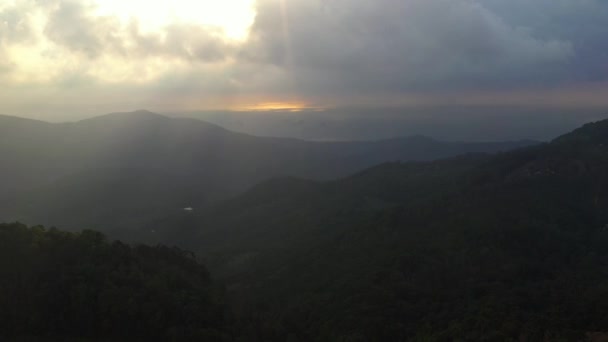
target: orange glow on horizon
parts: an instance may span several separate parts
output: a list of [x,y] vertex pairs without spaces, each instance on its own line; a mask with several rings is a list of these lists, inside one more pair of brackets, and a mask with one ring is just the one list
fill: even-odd
[[238,111],[259,111],[261,112],[266,111],[289,112],[316,111],[323,111],[325,108],[315,107],[309,106],[303,103],[299,102],[264,102],[251,105],[247,105],[240,107],[232,109]]

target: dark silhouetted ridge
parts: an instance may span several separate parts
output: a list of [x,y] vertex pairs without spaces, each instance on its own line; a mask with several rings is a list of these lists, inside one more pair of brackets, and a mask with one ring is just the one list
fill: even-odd
[[608,119],[586,124],[582,127],[577,129],[570,133],[561,136],[554,140],[555,143],[565,143],[588,144],[608,144]]

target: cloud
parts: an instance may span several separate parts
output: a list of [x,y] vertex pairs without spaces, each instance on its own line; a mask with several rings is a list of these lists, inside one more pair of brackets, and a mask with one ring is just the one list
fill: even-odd
[[558,37],[571,43],[574,51],[574,55],[569,64],[563,67],[568,80],[580,82],[589,81],[604,81],[608,79],[608,41],[605,37],[608,37],[608,2],[601,0],[537,0],[533,1],[521,0],[504,1],[500,0],[485,0],[488,8],[504,17],[506,21],[520,26],[533,28],[536,35],[540,37]]
[[[608,74],[608,3],[600,0],[257,0],[255,21],[246,41],[230,40],[219,28],[176,19],[153,31],[143,29],[137,18],[129,20],[110,15],[99,15],[95,0],[0,0],[0,78],[6,87],[12,87],[15,107],[24,88],[40,96],[40,109],[54,96],[58,99],[73,93],[74,106],[86,100],[89,107],[108,101],[120,102],[121,109],[137,100],[136,107],[146,107],[146,100],[191,108],[213,104],[217,109],[222,102],[296,100],[317,104],[345,103],[359,99],[397,99],[420,97],[426,101],[446,93],[524,90],[574,86],[578,83],[607,81]],[[31,96],[23,95],[23,102],[33,102]]]
[[153,31],[141,29],[136,17],[129,21],[110,15],[99,15],[96,2],[89,0],[36,0],[0,1],[0,77],[6,85],[51,87],[73,91],[75,87],[90,85],[142,84],[152,82],[159,82],[168,75],[183,73],[187,69],[199,75],[202,71],[216,72],[209,65],[215,66],[217,71],[222,70],[235,51],[235,43],[225,37],[221,29],[201,24],[182,22],[177,18]]
[[28,13],[25,11],[26,7],[21,2],[21,4],[3,8],[0,6],[0,44],[8,44],[21,43],[29,41],[33,38],[32,29]]
[[246,56],[261,63],[271,63],[289,68],[305,89],[325,91],[329,88],[342,88],[346,91],[399,91],[417,89],[524,83],[551,80],[553,72],[570,59],[574,53],[572,43],[558,38],[537,38],[531,28],[512,26],[478,1],[460,0],[377,0],[372,2],[363,0],[295,1],[259,0],[258,14]]
[[11,46],[30,43],[34,40],[33,30],[31,26],[31,19],[27,10],[27,5],[23,3],[15,4],[10,6],[0,3],[0,77],[9,73],[15,69],[15,65],[7,51]]
[[44,31],[46,37],[61,47],[84,55],[92,59],[109,55],[122,59],[134,58],[159,57],[183,59],[195,62],[213,62],[220,61],[227,57],[231,50],[231,44],[222,35],[222,31],[218,28],[175,21],[155,32],[142,32],[136,19],[124,24],[118,17],[96,15],[94,3],[72,0],[59,1],[49,9],[47,22]]
[[142,33],[139,28],[136,22],[132,22],[129,26],[129,37],[133,45],[131,53],[139,57],[160,56],[179,58],[191,61],[208,62],[214,62],[223,61],[231,55],[234,49],[234,45],[222,36],[222,31],[216,28],[199,25],[184,23],[174,23],[164,28],[162,33]]
[[[115,25],[110,18],[94,18],[87,15],[90,10],[92,10],[92,6],[83,2],[73,1],[63,1],[49,11],[44,32],[47,38],[58,45],[74,51],[82,53],[91,58],[97,57],[100,53],[105,52],[105,47],[113,47],[111,43],[115,35]],[[103,32],[105,37],[102,37],[101,32]]]

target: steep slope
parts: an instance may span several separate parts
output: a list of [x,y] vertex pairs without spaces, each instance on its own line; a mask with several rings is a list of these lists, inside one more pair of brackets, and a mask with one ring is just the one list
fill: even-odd
[[293,335],[302,340],[349,340],[374,341],[397,340],[441,341],[454,340],[554,340],[581,341],[588,334],[608,331],[608,248],[608,120],[583,127],[548,144],[492,156],[471,156],[436,162],[385,164],[340,181],[322,183],[293,180],[277,180],[260,185],[244,195],[202,215],[185,215],[153,226],[154,230],[182,228],[173,238],[188,247],[204,250],[212,270],[227,282],[231,293],[242,300],[241,306],[254,308],[260,322],[269,322],[266,331],[256,331],[259,340],[282,340]]
[[426,160],[468,152],[493,152],[529,144],[529,142],[483,143],[447,143],[419,137],[373,142],[319,143],[290,139],[262,138],[230,132],[220,127],[193,119],[171,119],[145,111],[118,113],[73,123],[53,124],[0,116],[0,155],[3,160],[0,175],[4,191],[0,197],[0,218],[4,219],[61,226],[67,228],[88,227],[98,229],[136,227],[148,219],[179,211],[185,207],[199,207],[239,193],[255,183],[278,176],[292,176],[316,179],[330,179],[342,176],[387,160]]

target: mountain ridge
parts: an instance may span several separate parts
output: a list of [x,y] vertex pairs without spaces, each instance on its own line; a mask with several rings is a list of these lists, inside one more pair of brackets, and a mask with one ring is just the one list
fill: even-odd
[[[126,120],[158,120],[166,123],[172,121],[201,123],[210,127],[214,127],[221,130],[232,133],[250,137],[255,137],[261,139],[273,139],[297,141],[310,143],[327,144],[358,143],[368,143],[393,142],[405,140],[421,142],[471,143],[469,144],[495,143],[495,141],[470,141],[460,140],[438,139],[431,136],[417,134],[375,139],[357,139],[347,140],[327,141],[311,140],[281,136],[261,136],[230,130],[218,125],[202,119],[189,117],[172,116],[168,116],[147,110],[142,109],[140,110],[121,112],[114,112],[95,116],[75,121],[57,122],[52,122],[36,119],[26,118],[12,115],[0,114],[0,120],[10,120],[16,123],[36,122],[54,126],[86,124],[94,122],[106,122]],[[512,139],[499,142],[506,143],[537,144],[542,141],[531,139]]]
[[[239,337],[253,341],[448,341],[454,340],[471,341],[581,341],[608,328],[608,251],[608,145],[602,143],[608,135],[608,120],[587,125],[546,143],[493,154],[484,153],[450,154],[433,144],[422,144],[424,151],[450,155],[449,159],[385,162],[331,179],[302,179],[302,175],[281,175],[255,182],[239,195],[207,205],[196,205],[196,198],[169,200],[171,196],[200,195],[214,182],[231,178],[215,178],[194,188],[186,168],[148,168],[160,160],[172,166],[203,166],[197,172],[205,171],[221,159],[202,159],[199,164],[179,164],[191,160],[193,151],[180,156],[183,145],[163,151],[167,141],[155,141],[161,134],[123,137],[123,142],[147,142],[108,150],[119,170],[105,169],[98,173],[70,174],[66,184],[55,184],[58,190],[47,199],[42,191],[27,195],[25,204],[32,205],[40,198],[42,207],[58,202],[67,207],[46,208],[54,217],[38,212],[37,219],[75,224],[90,221],[136,241],[177,245],[197,253],[215,277],[224,283],[235,313]],[[339,145],[292,145],[275,147],[244,139],[248,152],[255,147],[264,146],[251,160],[289,161],[286,166],[315,164],[327,169],[333,161],[379,153],[374,144],[356,145],[354,150],[329,149]],[[256,170],[265,163],[216,169],[223,177],[227,170]],[[408,150],[399,144],[388,146],[410,156],[420,156],[418,149]],[[301,146],[323,147],[320,155]],[[131,160],[152,151],[151,159]],[[175,210],[163,210],[171,204]]]
[[[605,247],[608,242],[608,145],[598,145],[595,139],[573,139],[567,134],[552,142],[494,155],[472,155],[436,161],[385,163],[340,180],[317,182],[289,179],[266,182],[212,210],[177,216],[149,226],[157,231],[168,230],[161,238],[196,249],[216,276],[226,283],[230,294],[243,307],[257,308],[256,317],[275,322],[258,340],[284,340],[294,330],[302,340],[355,340],[472,341],[545,340],[584,341],[591,333],[606,331],[608,322],[602,313],[608,311],[608,253]],[[575,131],[575,136],[608,137],[608,120]]]
[[294,139],[258,137],[232,132],[200,120],[184,118],[169,118],[145,110],[127,113],[116,113],[77,122],[39,124],[24,120],[0,136],[0,153],[6,165],[0,171],[0,184],[6,191],[0,195],[0,212],[5,220],[18,220],[34,224],[56,225],[68,228],[89,227],[95,229],[126,229],[140,225],[139,221],[178,210],[185,207],[202,207],[239,194],[255,184],[272,178],[288,176],[324,180],[342,177],[382,162],[401,160],[430,160],[471,152],[491,153],[529,145],[524,142],[471,143],[438,141],[426,138],[418,138],[369,142],[311,142]]

